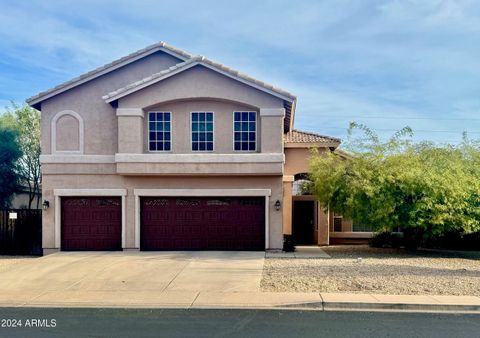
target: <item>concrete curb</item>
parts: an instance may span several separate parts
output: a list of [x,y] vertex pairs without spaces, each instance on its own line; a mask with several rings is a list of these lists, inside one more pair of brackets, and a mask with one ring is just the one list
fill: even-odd
[[323,310],[326,311],[389,311],[422,312],[451,312],[474,313],[480,313],[480,305],[452,305],[430,304],[416,304],[394,303],[379,303],[375,304],[369,303],[359,303],[332,302],[328,303],[323,303]]
[[480,313],[480,297],[472,296],[453,296],[419,295],[396,295],[374,294],[350,294],[328,293],[321,293],[324,311],[337,311],[341,310],[364,311],[404,311],[427,312],[476,312]]
[[244,292],[217,292],[213,291],[197,292],[146,292],[98,291],[84,292],[64,291],[60,294],[56,292],[48,292],[37,296],[23,294],[24,298],[14,297],[0,300],[0,307],[28,307],[63,308],[67,307],[78,308],[142,308],[159,309],[163,308],[188,309],[242,309],[285,310],[338,311],[372,311],[395,312],[431,312],[480,313],[480,297],[472,296],[432,296],[424,295],[420,296],[398,295],[363,294],[319,293],[306,293]]

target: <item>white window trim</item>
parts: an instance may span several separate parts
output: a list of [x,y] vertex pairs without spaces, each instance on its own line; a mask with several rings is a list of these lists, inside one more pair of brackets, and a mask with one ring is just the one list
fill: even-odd
[[[148,118],[147,119],[147,129],[148,137],[147,144],[148,152],[155,153],[169,153],[173,152],[173,116],[171,111],[148,111],[147,114]],[[150,122],[150,113],[152,112],[156,112],[155,113],[159,112],[166,113],[170,113],[170,150],[150,150],[150,128],[149,130]]]
[[[215,152],[215,112],[212,110],[202,110],[200,111],[191,111],[190,114],[190,152],[193,153],[210,153]],[[192,136],[193,130],[193,113],[206,113],[211,111],[212,115],[212,119],[213,131],[212,129],[213,137],[213,149],[211,150],[193,150],[193,140]]]
[[[74,111],[70,110],[64,110],[59,112],[52,118],[51,125],[51,154],[84,154],[84,123],[82,118],[79,114]],[[56,146],[56,133],[57,121],[62,117],[66,115],[69,115],[76,119],[79,125],[78,129],[79,135],[79,150],[69,151],[57,151]]]
[[61,251],[61,197],[76,196],[87,196],[91,197],[102,196],[121,196],[121,208],[122,212],[121,221],[121,227],[122,239],[121,241],[122,249],[126,248],[126,201],[127,189],[54,189],[55,206],[54,207],[54,224],[55,248]]
[[140,236],[141,218],[140,197],[152,196],[159,197],[174,197],[176,196],[180,197],[184,196],[193,197],[212,197],[223,196],[234,197],[263,196],[265,199],[265,249],[269,249],[269,234],[270,230],[269,221],[269,208],[271,192],[271,189],[134,189],[135,201],[135,248],[140,249]]
[[[233,111],[232,116],[232,149],[234,152],[247,153],[252,153],[257,152],[258,144],[258,120],[259,122],[258,112],[254,111]],[[255,121],[255,149],[253,150],[235,150],[235,112],[244,112],[251,113],[251,112],[255,113],[256,118]]]

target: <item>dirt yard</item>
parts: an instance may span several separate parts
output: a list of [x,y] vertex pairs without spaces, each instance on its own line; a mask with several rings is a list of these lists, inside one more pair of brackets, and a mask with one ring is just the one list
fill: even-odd
[[480,296],[480,253],[472,253],[467,255],[452,253],[420,252],[414,253],[399,249],[379,249],[363,246],[337,246],[325,247],[324,251],[329,254],[332,258],[316,259],[266,258],[261,285],[263,291],[286,292],[334,292],[357,293],[373,293],[415,295],[469,295]]

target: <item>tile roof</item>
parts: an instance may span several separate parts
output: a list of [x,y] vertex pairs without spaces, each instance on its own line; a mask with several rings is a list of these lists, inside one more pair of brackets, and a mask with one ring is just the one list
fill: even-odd
[[293,101],[297,98],[295,95],[289,92],[262,81],[256,79],[224,65],[220,63],[211,60],[203,56],[196,56],[177,64],[165,70],[156,73],[152,75],[109,93],[101,97],[108,102],[109,102],[129,94],[148,85],[159,81],[171,74],[184,69],[187,69],[198,64],[205,65],[224,72],[235,78],[242,80],[248,83],[256,85],[285,97]]
[[103,96],[103,99],[109,102],[114,101],[117,97],[121,97],[163,79],[163,77],[167,77],[197,64],[201,64],[205,66],[223,73],[242,82],[280,97],[284,100],[284,106],[286,110],[286,114],[284,122],[284,132],[289,131],[293,124],[295,108],[296,96],[289,92],[262,81],[256,79],[224,65],[201,56],[193,56],[186,52],[162,42],[159,42],[130,54],[126,56],[100,67],[40,93],[25,100],[29,105],[38,109],[38,105],[45,100],[93,79],[97,77],[110,72],[124,65],[160,50],[162,50],[175,56],[184,61],[177,64],[167,69],[118,89]]
[[294,129],[284,135],[284,142],[287,143],[324,143],[333,144],[331,143],[340,144],[342,139],[322,135],[315,133],[302,131]]
[[192,57],[191,54],[163,42],[159,42],[139,50],[126,56],[104,65],[70,80],[29,98],[25,101],[30,105],[34,105],[51,96],[56,95],[76,85],[94,78],[110,70],[114,70],[117,66],[134,61],[139,57],[153,53],[159,50],[164,50],[184,59],[188,59]]
[[355,154],[344,149],[338,148],[334,150],[334,153],[344,158],[353,158],[357,156]]

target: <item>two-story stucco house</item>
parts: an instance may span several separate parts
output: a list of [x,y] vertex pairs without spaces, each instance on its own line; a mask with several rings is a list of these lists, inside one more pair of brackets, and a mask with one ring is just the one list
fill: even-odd
[[[284,234],[293,234],[298,243],[326,245],[334,233],[353,234],[351,222],[337,223],[337,217],[330,212],[325,213],[312,196],[295,196],[295,180],[303,179],[308,170],[309,148],[317,148],[321,151],[333,151],[341,144],[339,139],[293,130],[296,97],[292,94],[200,56],[195,56],[159,42],[26,100],[31,106],[41,111],[41,132],[43,187],[43,199],[50,207],[43,213],[43,246],[45,254],[61,250],[257,250],[282,248]],[[358,238],[369,235],[360,231]]]

